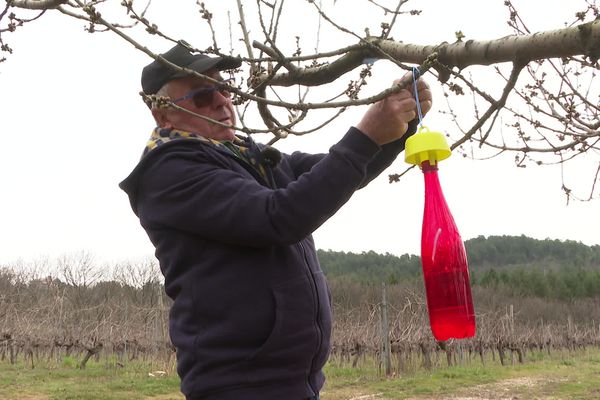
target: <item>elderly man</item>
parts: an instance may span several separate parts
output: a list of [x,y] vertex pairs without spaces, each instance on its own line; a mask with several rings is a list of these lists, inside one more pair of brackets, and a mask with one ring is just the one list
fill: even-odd
[[[187,399],[226,400],[294,400],[317,399],[325,380],[322,370],[329,352],[332,321],[330,295],[324,275],[320,268],[311,234],[340,208],[353,194],[388,167],[403,149],[407,134],[415,131],[416,103],[410,90],[403,90],[371,106],[364,115],[327,154],[314,155],[297,152],[276,156],[247,137],[238,137],[233,128],[237,119],[227,87],[213,82],[224,80],[220,71],[241,66],[238,60],[191,53],[186,46],[179,44],[162,56],[171,63],[195,71],[213,80],[178,72],[157,60],[142,71],[142,87],[145,93],[167,96],[173,104],[207,118],[200,118],[178,108],[151,108],[157,125],[138,165],[120,186],[129,196],[132,207],[155,247],[165,281],[165,292],[174,300],[170,314],[170,337],[177,350],[177,369],[181,379],[181,388]],[[421,79],[418,88],[423,114],[431,108],[431,91]]]

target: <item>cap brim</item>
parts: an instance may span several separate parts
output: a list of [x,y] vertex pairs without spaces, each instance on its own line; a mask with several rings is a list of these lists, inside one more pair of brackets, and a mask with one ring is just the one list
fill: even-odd
[[[185,67],[201,74],[210,71],[208,70],[216,69],[220,71],[228,69],[232,69],[237,68],[241,66],[241,60],[233,57],[216,57],[218,58],[203,59],[197,60]],[[175,79],[184,77],[189,76],[189,73],[182,72],[178,72],[173,75],[171,79]]]

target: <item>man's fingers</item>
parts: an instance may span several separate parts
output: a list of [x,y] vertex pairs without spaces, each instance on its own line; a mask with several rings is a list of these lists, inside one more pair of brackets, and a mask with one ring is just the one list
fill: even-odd
[[[394,112],[402,121],[410,121],[411,119],[416,117],[417,108],[416,98],[410,89],[405,89],[387,98],[392,101]],[[419,106],[423,115],[427,114],[432,107],[432,100],[433,96],[428,84],[424,81],[419,80],[418,91]],[[412,118],[408,118],[411,116],[412,114]]]
[[407,72],[402,78],[397,79],[393,81],[393,84],[394,86],[402,84],[404,82],[408,81],[408,80],[412,75],[412,73],[411,72]]
[[418,91],[418,97],[420,101],[428,100],[432,100],[433,96],[431,90],[427,89],[422,90]]
[[430,100],[423,100],[425,101],[420,101],[421,112],[424,114],[431,110],[432,106],[432,101]]
[[416,112],[413,107],[413,109],[406,111],[401,111],[396,114],[396,118],[403,123],[406,123],[411,121],[416,118]]
[[408,99],[413,97],[413,95],[409,90],[405,89],[404,89],[399,92],[391,95],[392,96],[389,96],[390,99],[399,100]]
[[423,79],[419,79],[417,82],[417,90],[421,91],[419,90],[429,89],[429,84],[424,80]]
[[413,111],[416,109],[416,102],[414,98],[410,97],[409,97],[396,102],[393,105],[393,111],[395,114]]

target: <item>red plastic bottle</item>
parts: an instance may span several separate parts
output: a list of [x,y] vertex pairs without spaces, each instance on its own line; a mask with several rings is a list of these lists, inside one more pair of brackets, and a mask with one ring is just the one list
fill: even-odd
[[431,330],[436,340],[443,341],[452,338],[458,339],[471,337],[475,335],[476,327],[465,248],[453,218],[445,200],[438,177],[437,162],[431,165],[429,161],[423,161],[420,165],[424,175],[425,185],[425,202],[423,220],[421,248],[422,264]]

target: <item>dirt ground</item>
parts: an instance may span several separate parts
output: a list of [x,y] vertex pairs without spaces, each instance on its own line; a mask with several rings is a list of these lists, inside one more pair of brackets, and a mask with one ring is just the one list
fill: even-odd
[[[540,388],[548,383],[557,382],[556,380],[551,381],[546,378],[540,377],[523,377],[519,378],[508,379],[498,382],[470,387],[462,393],[447,395],[425,396],[410,397],[405,400],[534,400],[549,400],[558,399],[556,397],[540,394],[534,394],[536,388]],[[322,400],[395,400],[384,397],[382,393],[371,394],[357,393],[336,393],[335,396],[328,396],[327,393],[323,393]]]
[[[531,399],[544,400],[556,399],[555,397],[543,395],[536,396],[531,392],[535,392],[535,388],[540,388],[549,383],[558,381],[542,377],[522,377],[509,379],[494,383],[475,386],[468,389],[468,393],[449,396],[423,397],[408,399],[406,400],[502,400],[527,400]],[[519,393],[528,393],[526,395]]]

